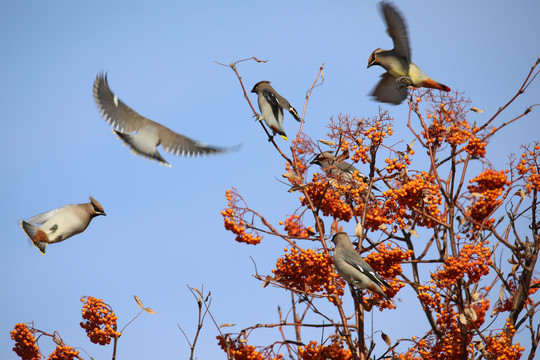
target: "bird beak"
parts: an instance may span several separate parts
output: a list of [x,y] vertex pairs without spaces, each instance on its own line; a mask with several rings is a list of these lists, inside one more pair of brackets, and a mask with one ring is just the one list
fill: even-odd
[[373,62],[369,62],[371,63],[368,63],[367,68],[370,68],[373,64]]

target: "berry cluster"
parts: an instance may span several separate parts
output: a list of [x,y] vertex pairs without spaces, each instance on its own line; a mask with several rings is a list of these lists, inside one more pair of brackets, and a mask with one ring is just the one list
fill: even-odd
[[48,360],[73,360],[79,353],[79,351],[74,350],[72,347],[64,345],[58,345],[48,358]]
[[[314,230],[310,227],[305,227],[301,221],[299,215],[292,215],[286,219],[284,224],[285,224],[284,230],[286,231],[290,237],[299,238],[305,238],[309,237],[309,232],[314,233]],[[283,221],[279,223],[283,226]]]
[[[294,162],[294,166],[286,162],[286,170],[295,172],[292,170],[295,169],[301,174],[304,174],[307,169],[307,165],[308,163],[307,158],[312,156],[315,150],[315,146],[313,142],[310,137],[303,133],[300,133],[297,139],[292,140],[293,146],[291,147],[293,154]],[[294,184],[296,184],[293,179],[288,179]]]
[[[319,178],[319,174],[315,173],[313,175],[313,179],[305,190],[308,195],[313,202],[322,212],[324,216],[331,216],[335,219],[339,219],[348,222],[352,217],[352,211],[351,206],[344,201],[338,192],[333,189],[325,178]],[[303,206],[308,206],[308,200],[302,197],[300,199]]]
[[307,346],[298,348],[298,355],[299,359],[304,360],[316,360],[323,359],[344,360],[348,360],[352,359],[352,354],[350,350],[344,348],[343,343],[336,338],[332,338],[331,345],[325,346],[314,341],[310,341],[310,342]]
[[505,332],[501,332],[493,336],[486,336],[485,353],[488,354],[491,358],[498,359],[513,360],[517,360],[521,359],[522,352],[525,350],[519,343],[513,344],[512,343],[511,339],[516,331],[514,327],[510,323],[508,318],[507,321],[506,326],[510,333],[508,336]]
[[[327,253],[310,249],[305,250],[301,249],[292,248],[288,254],[288,248],[285,248],[285,255],[277,260],[276,268],[273,272],[277,281],[291,288],[302,292],[317,293],[324,295],[336,295],[340,298],[344,293],[345,282],[333,269],[333,262],[331,258]],[[332,303],[335,300],[333,296],[327,297]]]
[[10,332],[11,338],[16,342],[15,346],[13,350],[21,359],[26,360],[40,360],[41,358],[39,347],[37,346],[36,341],[34,335],[35,331],[28,328],[26,324],[22,323],[19,323],[15,325],[15,329]]
[[224,219],[225,230],[226,229],[236,234],[236,241],[248,244],[255,245],[259,244],[262,238],[253,228],[251,233],[246,232],[246,224],[243,218],[244,214],[248,211],[246,207],[240,208],[237,204],[242,200],[236,189],[226,190],[226,198],[230,207],[220,212]]
[[[355,163],[359,162],[366,163],[370,162],[370,149],[378,147],[386,137],[393,135],[393,130],[390,124],[391,120],[387,111],[381,111],[375,118],[364,118],[358,119],[350,117],[346,115],[339,115],[336,121],[332,118],[329,125],[330,131],[329,138],[339,143],[341,152],[348,150],[351,154],[351,160]],[[370,142],[363,143],[366,138]]]
[[472,219],[475,223],[471,232],[482,227],[488,227],[496,220],[488,217],[499,207],[502,202],[499,198],[502,194],[505,187],[511,185],[507,178],[507,170],[497,171],[491,169],[487,169],[476,177],[470,180],[470,184],[477,183],[467,187],[472,195],[472,204],[467,212],[467,216]]
[[[230,358],[238,360],[283,360],[283,354],[276,354],[278,355],[271,354],[271,351],[267,351],[267,355],[263,352],[257,351],[256,347],[237,341],[229,341]],[[227,351],[227,340],[222,336],[217,336],[218,341],[218,345],[225,351]]]
[[82,316],[85,321],[81,322],[80,325],[86,332],[91,342],[102,345],[110,344],[111,339],[120,337],[122,334],[116,331],[117,325],[117,318],[112,309],[108,304],[104,303],[101,299],[97,299],[93,297],[86,296],[81,298],[81,303],[83,301]]
[[492,262],[491,257],[491,250],[481,242],[477,244],[465,244],[456,257],[448,257],[442,266],[444,268],[431,275],[434,281],[435,280],[440,287],[448,288],[459,283],[462,280],[471,283],[475,283],[479,281],[481,277],[489,274],[489,266]]
[[421,173],[417,174],[406,182],[400,187],[392,188],[382,194],[387,198],[385,202],[385,210],[393,214],[395,220],[400,228],[404,228],[408,220],[412,220],[421,226],[432,228],[438,224],[436,220],[441,221],[439,205],[442,205],[442,197],[438,187],[435,183],[434,177],[422,171]]
[[526,190],[529,194],[532,190],[540,191],[540,166],[539,162],[540,154],[540,144],[538,141],[533,148],[525,148],[525,152],[521,154],[521,160],[516,168],[519,174],[525,178],[526,182]]

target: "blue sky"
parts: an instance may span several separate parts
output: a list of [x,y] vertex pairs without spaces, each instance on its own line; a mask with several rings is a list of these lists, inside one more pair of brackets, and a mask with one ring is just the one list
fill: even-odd
[[[187,358],[190,351],[177,323],[192,337],[196,326],[196,304],[185,284],[212,291],[212,312],[218,323],[235,323],[234,332],[256,323],[277,322],[277,305],[288,309],[289,296],[279,289],[265,288],[254,278],[253,257],[260,272],[269,274],[286,243],[267,237],[256,247],[235,243],[233,235],[225,230],[220,212],[226,205],[225,190],[235,186],[251,206],[276,224],[296,209],[298,194],[290,194],[278,180],[285,166],[252,116],[233,71],[214,62],[228,63],[253,56],[270,61],[265,64],[246,62],[237,66],[249,91],[259,80],[267,80],[301,112],[306,93],[324,61],[325,84],[314,91],[306,112],[305,132],[314,139],[325,138],[329,118],[340,113],[368,117],[377,113],[379,105],[367,96],[383,72],[381,67],[366,68],[369,55],[377,47],[392,48],[376,1],[304,1],[244,2],[200,1],[195,2],[97,1],[3,1],[0,5],[1,81],[0,90],[0,117],[4,123],[2,150],[3,185],[0,194],[0,226],[3,244],[0,260],[3,294],[0,298],[0,358],[15,359],[9,332],[17,322],[34,322],[36,328],[59,332],[67,344],[82,347],[95,358],[109,358],[113,348],[90,344],[79,325],[82,295],[101,297],[117,312],[120,328],[139,310],[132,297],[134,293],[158,314],[143,315],[127,328],[119,343],[118,358]],[[539,1],[401,1],[398,6],[407,20],[413,60],[432,78],[466,94],[484,113],[470,116],[482,122],[514,95],[540,52],[537,23]],[[162,152],[172,169],[131,154],[100,116],[92,97],[92,84],[99,71],[107,71],[111,88],[123,101],[143,115],[194,139],[220,146],[242,145],[241,149],[229,154],[198,159],[183,158]],[[90,194],[104,206],[107,216],[96,218],[84,233],[49,248],[45,257],[39,254],[18,225],[19,220],[66,204],[86,202]],[[540,120],[536,110],[488,145],[488,155],[497,169],[504,168],[509,153],[519,153],[519,145],[539,138]],[[419,331],[427,326],[422,316],[420,322],[406,302],[394,311],[374,314],[374,328],[383,328],[393,339],[410,334],[410,323],[418,323]],[[209,320],[203,328],[196,354],[199,359],[225,357],[215,342],[216,330]],[[395,141],[413,139],[405,127],[408,109],[406,105],[384,106],[396,120]],[[537,82],[500,119],[509,120],[540,100]],[[256,346],[278,338],[277,330],[261,330],[249,340]],[[286,113],[284,126],[291,139],[299,125]],[[47,356],[53,349],[51,341],[39,341]],[[397,319],[398,324],[390,329],[382,325]]]

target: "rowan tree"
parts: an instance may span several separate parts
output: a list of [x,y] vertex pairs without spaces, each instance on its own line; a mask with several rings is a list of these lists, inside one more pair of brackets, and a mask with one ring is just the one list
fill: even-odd
[[[278,156],[282,158],[287,189],[298,205],[284,213],[283,220],[275,224],[264,217],[264,209],[249,208],[249,196],[233,188],[226,191],[227,208],[222,211],[226,229],[234,233],[236,241],[255,246],[269,236],[282,239],[286,247],[271,273],[254,275],[266,286],[279,287],[291,293],[291,319],[280,314],[275,324],[256,324],[237,333],[219,333],[218,343],[230,359],[364,359],[368,358],[431,359],[533,359],[540,339],[540,326],[535,316],[540,302],[532,297],[540,283],[535,271],[540,245],[538,209],[540,141],[523,145],[523,154],[510,155],[507,168],[494,168],[489,161],[488,141],[495,136],[504,136],[507,126],[520,121],[534,109],[534,104],[514,118],[506,118],[505,110],[530,86],[538,74],[539,57],[516,94],[483,123],[472,122],[470,114],[483,111],[471,106],[472,101],[458,91],[450,93],[410,88],[408,119],[395,119],[383,105],[375,116],[361,118],[340,114],[329,120],[327,138],[316,141],[302,131],[305,112],[312,90],[323,82],[323,64],[306,96],[301,125],[291,146],[275,140],[262,122],[262,126]],[[392,299],[401,298],[401,302],[387,301],[376,294],[351,288],[334,270],[330,235],[339,230],[346,231],[356,242],[359,253],[391,286],[384,291]],[[413,301],[424,311],[419,318],[427,324],[428,331],[392,341],[383,331],[392,324],[379,324],[386,347],[385,352],[374,354],[375,338],[365,335],[365,311],[374,311],[407,311]],[[331,150],[338,162],[346,161],[365,169],[369,181],[363,181],[358,172],[347,178],[310,164],[316,155]],[[279,328],[280,337],[270,344],[251,344],[249,336],[259,328]],[[405,122],[415,141],[403,144],[394,132],[394,121]],[[255,116],[260,116],[248,97],[237,66],[242,60],[229,65],[237,76],[245,97]],[[322,329],[318,339],[302,337],[302,328]],[[516,330],[530,334],[528,345],[514,341]],[[337,318],[320,311],[321,305],[331,303],[337,310]],[[354,308],[346,308],[342,300],[350,295],[354,300]],[[416,296],[401,297],[400,291],[407,286]],[[285,328],[294,329],[295,339],[286,338]],[[307,314],[319,319],[319,323],[305,322]]]

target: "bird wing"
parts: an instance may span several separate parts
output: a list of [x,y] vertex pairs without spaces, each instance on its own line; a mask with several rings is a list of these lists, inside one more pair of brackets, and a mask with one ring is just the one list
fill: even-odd
[[362,257],[355,252],[351,254],[345,253],[343,254],[343,258],[345,262],[361,272],[364,275],[377,284],[382,285],[388,288],[390,287],[375,271],[370,265],[361,258]]
[[387,72],[383,74],[382,73],[380,81],[370,95],[375,97],[377,101],[397,105],[407,98],[408,94],[407,87],[397,81],[395,77]]
[[399,55],[403,57],[410,63],[411,59],[411,54],[407,30],[405,22],[401,14],[389,3],[384,2],[380,5],[387,24],[387,32],[393,41],[394,47],[394,51]]
[[95,101],[102,115],[110,126],[123,133],[131,133],[152,121],[142,116],[124,103],[113,93],[109,87],[106,74],[100,73],[96,78],[93,88],[93,93]]
[[45,212],[34,216],[28,219],[27,218],[27,222],[34,224],[38,224],[40,225],[44,223],[56,215],[64,209],[69,206],[74,206],[72,205],[67,205],[62,207]]
[[177,133],[162,125],[156,123],[159,132],[159,136],[163,149],[168,152],[176,155],[189,156],[196,156],[220,153],[228,152],[232,148],[210,146],[200,142],[191,139],[181,134]]
[[263,96],[268,102],[271,106],[274,117],[276,120],[279,119],[279,114],[281,111],[281,115],[283,111],[280,103],[279,100],[273,92],[268,89],[264,89],[262,92]]

